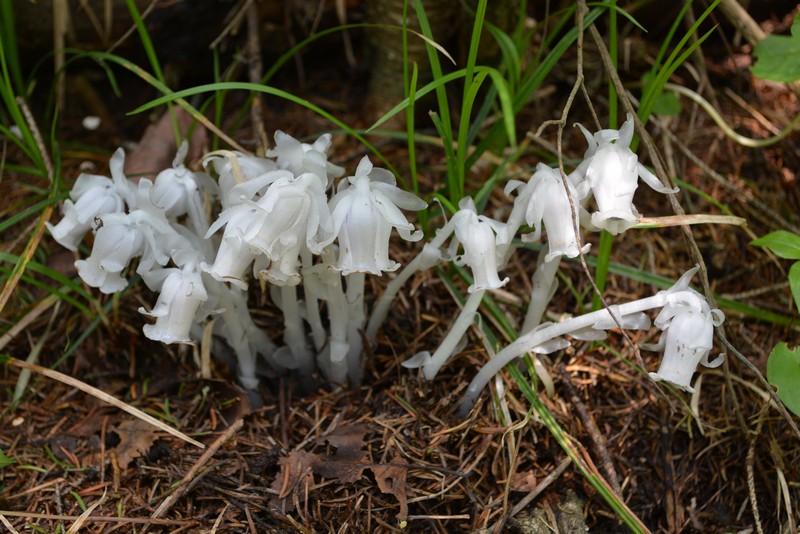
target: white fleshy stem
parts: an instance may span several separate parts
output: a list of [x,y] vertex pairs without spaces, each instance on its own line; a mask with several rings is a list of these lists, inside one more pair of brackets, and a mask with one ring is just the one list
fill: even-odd
[[300,375],[305,377],[309,377],[313,374],[314,368],[314,359],[307,345],[297,297],[296,286],[285,285],[280,287],[281,307],[284,317],[284,342],[289,348],[296,363],[296,368]]
[[460,407],[460,413],[465,416],[472,407],[476,399],[492,377],[511,361],[538,346],[550,340],[575,331],[591,327],[600,321],[605,321],[614,317],[618,320],[627,315],[665,306],[667,297],[672,291],[667,290],[650,297],[618,305],[579,316],[532,331],[520,337],[491,358],[473,379],[468,387]]
[[304,283],[322,299],[326,301],[330,332],[328,344],[318,355],[318,364],[330,382],[344,385],[348,375],[348,368],[347,355],[349,348],[347,341],[348,311],[348,304],[342,285],[342,276],[332,266],[335,261],[334,247],[328,246],[322,252],[322,263],[316,265],[312,268],[304,271],[303,277]]
[[360,384],[362,379],[361,356],[363,347],[362,330],[366,321],[364,306],[364,296],[365,274],[360,272],[353,272],[347,276],[346,296],[348,308],[348,320],[346,340],[348,345],[347,362],[349,379],[355,384]]
[[416,272],[431,268],[442,260],[440,249],[453,232],[458,215],[457,214],[441,228],[437,230],[433,239],[424,245],[422,251],[410,262],[400,272],[388,285],[383,294],[374,306],[366,331],[367,338],[375,342],[377,332],[386,318],[393,300],[401,288]]
[[437,264],[441,259],[441,253],[438,247],[432,242],[424,245],[422,251],[410,262],[405,266],[395,278],[390,281],[381,297],[375,305],[371,314],[366,330],[366,335],[369,340],[374,343],[377,332],[387,317],[390,307],[394,299],[404,284],[417,272],[431,268]]
[[474,322],[474,317],[486,291],[484,288],[473,292],[469,296],[447,335],[446,335],[433,355],[426,359],[423,365],[423,369],[424,375],[427,380],[432,380],[436,375],[440,369],[452,355],[459,342],[469,327]]
[[254,324],[247,309],[246,293],[235,287],[228,287],[223,283],[215,281],[217,285],[216,291],[219,298],[219,303],[224,309],[222,316],[222,335],[236,354],[239,370],[239,380],[246,389],[255,389],[258,385],[259,380],[256,376],[256,355],[260,354],[270,361],[276,347],[265,333]]
[[525,334],[531,331],[538,326],[541,322],[552,295],[552,291],[553,287],[556,282],[556,275],[560,264],[561,256],[560,255],[548,262],[543,260],[549,252],[549,245],[545,245],[539,252],[539,261],[536,269],[532,277],[532,288],[530,300],[521,333]]
[[347,340],[348,324],[348,305],[341,281],[341,276],[337,273],[335,278],[329,286],[329,298],[327,304],[330,324],[329,353],[330,377],[331,382],[344,384],[348,375],[360,378],[360,358],[357,369],[348,371],[349,360],[348,355],[350,347]]
[[529,195],[524,194],[516,199],[503,229],[503,242],[498,244],[497,248],[498,266],[500,270],[506,266],[510,258],[514,248],[513,239],[519,229],[525,221],[525,217],[526,213]]
[[[314,283],[310,283],[303,275],[304,302],[306,309],[305,317],[310,326],[314,347],[318,354],[323,349],[326,339],[326,332],[321,320],[319,309],[319,299],[324,298],[323,295],[319,295]],[[311,252],[306,246],[301,251],[302,269],[305,272],[313,266],[313,257]]]

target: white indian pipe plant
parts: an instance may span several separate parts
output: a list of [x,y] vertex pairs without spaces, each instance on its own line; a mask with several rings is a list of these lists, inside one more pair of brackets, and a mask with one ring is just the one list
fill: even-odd
[[[151,290],[160,292],[154,308],[139,311],[156,319],[143,328],[146,337],[166,343],[195,343],[203,321],[215,316],[213,333],[225,339],[237,355],[239,381],[249,390],[258,386],[257,354],[275,371],[292,370],[307,379],[318,367],[331,383],[360,382],[364,336],[373,342],[403,284],[415,273],[449,260],[470,268],[473,279],[465,305],[435,352],[422,351],[402,365],[419,368],[430,381],[454,353],[475,317],[484,295],[509,283],[498,274],[511,258],[519,231],[526,224],[533,232],[521,235],[522,242],[545,240],[532,280],[533,291],[520,337],[491,358],[470,384],[461,408],[467,411],[491,378],[506,364],[526,352],[545,354],[567,347],[566,335],[579,339],[601,339],[609,328],[650,328],[650,319],[642,312],[660,308],[654,324],[663,331],[659,343],[642,347],[665,352],[658,371],[649,375],[691,392],[691,378],[698,364],[717,366],[722,358],[709,361],[714,328],[724,320],[721,310],[711,309],[702,295],[687,287],[696,267],[684,275],[672,288],[645,299],[617,305],[554,324],[540,322],[556,288],[556,273],[562,257],[573,258],[588,250],[575,230],[625,232],[642,218],[632,203],[639,177],[659,193],[675,193],[647,170],[630,149],[634,125],[631,115],[619,130],[602,130],[594,134],[580,127],[590,145],[581,164],[569,175],[540,163],[527,183],[510,181],[505,194],[516,193],[512,210],[504,223],[478,213],[471,198],[463,198],[457,211],[391,281],[368,315],[365,294],[365,275],[381,276],[401,268],[388,254],[392,229],[412,243],[423,238],[400,210],[420,211],[428,204],[397,186],[394,175],[363,158],[352,175],[335,182],[345,171],[326,159],[332,140],[328,133],[307,145],[280,131],[275,134],[276,145],[264,159],[224,150],[206,155],[202,164],[218,178],[185,167],[186,145],[181,145],[172,167],[159,173],[154,182],[144,179],[135,184],[123,175],[124,153],[119,149],[110,160],[111,178],[81,174],[63,207],[64,219],[48,227],[56,241],[75,251],[88,230],[94,231],[92,254],[75,264],[83,281],[107,294],[127,288],[126,268],[138,256],[136,271]],[[246,304],[249,279],[272,287],[271,296],[284,315],[283,346],[278,347],[253,321]],[[593,199],[595,210],[590,216],[585,207]],[[220,210],[207,211],[216,198]]]

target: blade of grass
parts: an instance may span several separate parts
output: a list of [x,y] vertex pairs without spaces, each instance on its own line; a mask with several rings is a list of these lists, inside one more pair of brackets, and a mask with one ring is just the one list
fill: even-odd
[[[135,0],[126,0],[126,4],[135,26],[146,55],[157,80],[163,85],[167,86],[166,81],[161,68],[158,56]],[[180,146],[181,140],[181,134],[176,115],[172,109],[172,106],[168,106],[168,112],[171,118],[175,137],[176,146]]]
[[268,86],[244,82],[224,82],[220,83],[207,84],[171,93],[153,100],[133,110],[130,114],[140,113],[168,102],[174,101],[198,94],[220,90],[241,90],[261,92],[284,99],[306,108],[325,118],[357,139],[383,162],[400,180],[404,181],[402,177],[386,158],[365,138],[354,129],[350,127],[327,111],[309,101],[282,90]]
[[[45,224],[51,217],[55,203],[51,203],[44,208],[23,252],[0,292],[0,313],[4,309],[39,244],[44,234]],[[20,111],[24,116],[29,129],[39,152],[42,156],[42,161],[51,185],[50,196],[55,197],[58,193],[60,182],[60,165],[57,165],[58,175],[46,154],[41,136],[30,112],[21,97],[16,97],[15,101]],[[58,158],[58,153],[54,151],[54,155]]]
[[175,437],[204,450],[205,445],[188,436],[140,410],[106,393],[101,390],[55,370],[22,361],[5,354],[0,354],[0,364],[8,365],[40,374],[48,378],[53,379],[80,390],[93,396],[98,399],[126,412]]

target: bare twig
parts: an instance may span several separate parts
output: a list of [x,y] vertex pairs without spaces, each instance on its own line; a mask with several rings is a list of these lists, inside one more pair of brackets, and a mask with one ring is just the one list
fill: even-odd
[[611,485],[616,493],[621,495],[621,485],[606,445],[605,440],[597,426],[594,419],[580,399],[579,393],[573,384],[570,376],[563,364],[560,367],[560,373],[564,384],[569,392],[570,398],[570,402],[576,409],[595,447],[597,453],[600,457],[602,466]]

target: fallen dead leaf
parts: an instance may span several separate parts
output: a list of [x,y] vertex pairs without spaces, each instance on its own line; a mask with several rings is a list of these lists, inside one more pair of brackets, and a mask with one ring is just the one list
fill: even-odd
[[130,419],[122,422],[115,428],[111,430],[117,433],[120,439],[119,443],[114,450],[120,470],[125,470],[133,460],[147,453],[150,448],[158,436],[153,426],[146,422],[139,419]]
[[530,470],[517,472],[512,475],[510,487],[512,491],[525,492],[532,492],[537,486],[537,480],[535,474]]
[[398,522],[402,524],[406,522],[408,518],[407,487],[407,477],[408,469],[406,460],[401,457],[396,457],[390,464],[372,466],[371,469],[381,492],[394,495],[397,500],[400,507],[400,511],[398,515]]
[[[126,174],[135,181],[142,177],[153,179],[161,170],[172,167],[177,149],[171,114],[167,112],[161,117],[158,122],[149,126],[137,144],[135,149],[126,156],[124,169]],[[203,125],[196,125],[189,143],[189,150],[185,161],[187,165],[202,155],[207,141],[207,133]],[[194,119],[187,112],[180,108],[173,109],[182,136],[186,136]]]
[[339,427],[323,438],[320,438],[317,442],[325,441],[337,449],[334,454],[315,464],[315,472],[327,479],[337,480],[343,483],[351,483],[361,479],[364,470],[368,465],[368,457],[365,448],[365,435],[368,429],[366,425],[357,424]]

